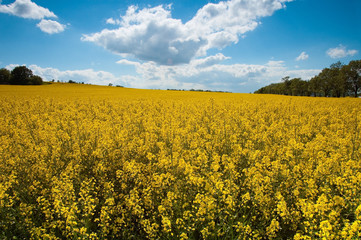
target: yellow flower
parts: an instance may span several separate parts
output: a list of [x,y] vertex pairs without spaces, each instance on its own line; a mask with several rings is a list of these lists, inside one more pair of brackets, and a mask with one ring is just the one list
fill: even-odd
[[360,239],[361,140],[360,135],[361,114],[359,99],[311,98],[267,95],[145,90],[86,85],[52,84],[35,87],[27,86],[0,86],[0,228],[4,236],[21,237],[28,236],[35,239],[122,239],[133,238],[148,239],[193,238],[276,239]]

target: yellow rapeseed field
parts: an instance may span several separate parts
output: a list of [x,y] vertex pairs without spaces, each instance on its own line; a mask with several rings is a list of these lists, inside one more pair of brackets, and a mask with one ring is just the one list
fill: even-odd
[[361,239],[361,124],[360,99],[342,98],[344,99],[220,93],[144,90],[72,84],[53,84],[40,86],[0,86],[0,239],[111,239]]

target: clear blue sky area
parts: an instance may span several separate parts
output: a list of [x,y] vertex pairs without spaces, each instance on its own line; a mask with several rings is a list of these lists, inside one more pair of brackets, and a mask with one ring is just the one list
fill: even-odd
[[350,61],[361,59],[361,0],[355,0],[268,0],[262,1],[254,0],[204,1],[191,0],[173,1],[155,0],[151,1],[81,0],[74,1],[16,0],[0,0],[0,68],[5,67],[11,69],[18,65],[25,65],[46,80],[74,81],[105,85],[111,84],[139,88],[162,89],[172,88],[183,89],[193,88],[239,92],[252,92],[263,86],[280,81],[284,76],[300,77],[306,80],[316,75],[324,68],[338,61],[346,64]]

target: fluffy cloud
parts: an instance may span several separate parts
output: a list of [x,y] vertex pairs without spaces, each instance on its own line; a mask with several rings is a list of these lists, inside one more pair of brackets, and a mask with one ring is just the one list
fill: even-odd
[[221,54],[207,57],[203,59],[197,59],[193,60],[188,64],[173,66],[159,65],[153,62],[148,62],[142,63],[131,61],[124,59],[117,62],[120,64],[131,65],[135,67],[137,75],[132,77],[128,76],[127,81],[129,87],[146,88],[160,88],[164,89],[169,88],[187,89],[194,88],[231,91],[236,92],[252,92],[265,85],[274,82],[279,82],[284,76],[298,77],[305,79],[309,79],[317,74],[321,71],[317,69],[303,70],[288,70],[283,61],[270,61],[263,65],[239,64],[229,64],[231,65],[222,64],[222,61],[229,58]]
[[117,25],[121,25],[121,24],[120,20],[116,19],[116,20],[112,18],[110,18],[106,20],[107,25],[108,24]]
[[[32,70],[34,74],[42,77],[46,81],[56,80],[65,81],[74,80],[72,81],[81,82],[95,84],[103,85],[107,85],[110,83],[122,85],[126,84],[121,77],[114,76],[113,74],[105,71],[96,71],[92,69],[74,70],[67,70],[63,71],[56,68],[45,68],[35,65],[29,65],[28,68]],[[20,65],[17,64],[11,64],[5,67],[10,70],[11,70],[15,67]]]
[[46,17],[54,18],[58,17],[55,14],[48,9],[40,6],[30,0],[16,0],[16,1],[8,5],[0,5],[0,12],[9,14],[24,18],[35,19],[42,19]]
[[222,54],[223,53],[218,53],[218,54],[201,59],[197,59],[192,61],[193,65],[194,65],[200,68],[208,67],[216,64],[219,63],[224,60],[229,59],[231,58],[229,57],[227,57]]
[[306,52],[302,52],[296,59],[296,61],[306,60],[310,57],[309,56]]
[[[128,87],[162,89],[172,88],[183,89],[202,89],[219,90],[237,92],[252,92],[268,84],[278,82],[285,76],[295,77],[299,77],[303,79],[309,79],[318,74],[321,70],[316,69],[302,70],[288,70],[283,61],[270,61],[262,65],[252,64],[225,64],[221,62],[230,59],[222,54],[206,57],[207,58],[193,60],[188,64],[178,65],[172,66],[155,64],[155,62],[146,62],[142,63],[125,59],[116,62],[122,65],[133,66],[135,70],[135,74],[129,75],[116,76],[111,73],[104,71],[96,71],[92,69],[76,70],[67,70],[63,71],[55,68],[45,68],[35,65],[27,66],[32,70],[34,74],[40,76],[47,81],[51,81],[52,79],[64,81],[73,80],[77,82],[82,82],[94,84],[107,85],[110,83]],[[5,67],[10,70],[19,65],[12,64]]]
[[223,48],[232,43],[237,43],[240,35],[253,30],[259,25],[258,19],[262,17],[271,16],[275,11],[285,7],[285,2],[289,2],[292,0],[267,0],[263,1],[255,0],[230,0],[228,1],[222,1],[216,4],[210,3],[206,5],[198,11],[194,18],[185,24],[188,30],[197,34],[197,37],[205,36],[207,43],[202,50],[205,51],[211,48]]
[[42,31],[47,33],[50,34],[59,33],[64,31],[66,27],[66,26],[57,22],[58,21],[48,20],[42,19],[40,23],[37,24],[37,25]]
[[37,25],[43,32],[50,34],[59,33],[65,30],[66,26],[56,21],[50,20],[46,20],[43,18],[58,18],[55,14],[48,9],[40,6],[30,0],[17,0],[11,4],[5,5],[1,5],[1,0],[0,1],[0,13],[5,13],[28,19],[42,19]]
[[175,65],[184,63],[188,63],[197,56],[204,56],[209,49],[216,48],[221,49],[233,43],[237,43],[241,35],[247,32],[254,30],[258,25],[259,18],[272,15],[275,11],[284,8],[286,3],[293,0],[231,0],[227,1],[222,1],[216,4],[210,3],[201,8],[192,19],[185,23],[178,19],[174,19],[171,15],[170,6],[159,6],[151,8],[138,9],[134,6],[129,7],[125,15],[118,19],[109,18],[106,23],[120,26],[115,29],[105,29],[99,32],[82,36],[82,40],[95,43],[116,54],[125,55],[130,55],[140,60],[151,61],[163,65]]
[[326,51],[327,55],[334,59],[347,57],[348,56],[352,56],[358,53],[358,51],[356,50],[347,50],[346,47],[340,44],[339,46],[335,48],[331,48]]
[[[130,54],[142,60],[151,61],[166,65],[171,65],[189,62],[189,59],[193,57],[203,43],[203,40],[198,39],[184,38],[186,29],[180,20],[171,18],[169,10],[159,6],[154,8],[139,10],[133,6],[128,9],[126,14],[122,19],[120,28],[113,30],[106,29],[98,33],[90,35],[85,35],[82,39],[85,41],[91,41],[96,43],[117,54]],[[107,20],[108,23],[115,23],[115,20]]]

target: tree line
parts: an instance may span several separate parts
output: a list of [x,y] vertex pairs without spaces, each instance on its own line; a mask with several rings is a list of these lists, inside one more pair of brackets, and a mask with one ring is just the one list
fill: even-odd
[[343,97],[350,96],[357,97],[361,90],[361,60],[353,60],[355,61],[350,61],[348,65],[344,65],[339,61],[333,64],[328,68],[324,68],[319,74],[308,81],[297,78],[290,79],[289,76],[282,78],[282,82],[278,83],[274,83],[259,89],[254,93],[263,94],[276,94],[298,96],[308,96],[331,97]]
[[199,89],[188,89],[190,90],[184,89],[169,89],[169,88],[166,90],[171,91],[186,91],[201,92],[205,92],[220,93],[232,93],[228,91],[213,90],[211,90],[205,89],[207,90]]
[[23,85],[39,85],[43,84],[43,79],[39,76],[35,75],[34,76],[32,71],[25,66],[16,66],[12,71],[8,71],[10,70],[4,68],[0,69],[0,84]]

